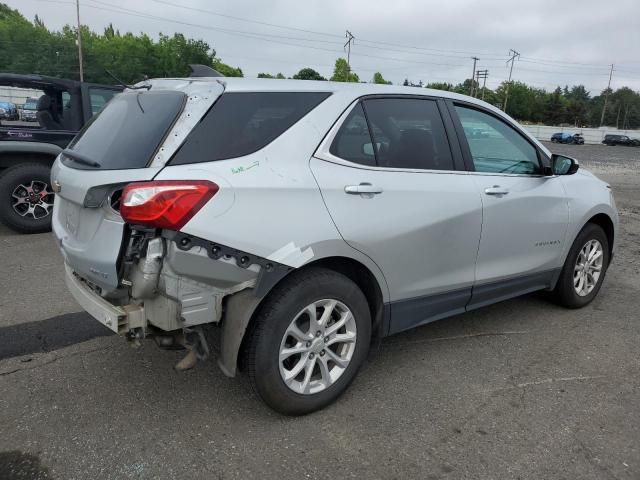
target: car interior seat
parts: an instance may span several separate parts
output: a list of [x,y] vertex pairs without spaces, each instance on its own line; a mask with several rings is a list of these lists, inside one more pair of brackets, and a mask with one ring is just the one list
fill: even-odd
[[37,112],[36,117],[41,127],[42,127],[48,130],[62,130],[63,128],[61,124],[57,121],[55,119],[51,111],[51,98],[48,94],[43,94],[39,99],[37,103]]
[[397,168],[432,169],[439,169],[436,151],[432,134],[428,130],[422,129],[408,129],[403,131],[399,139],[392,143],[391,147],[387,156],[390,167]]

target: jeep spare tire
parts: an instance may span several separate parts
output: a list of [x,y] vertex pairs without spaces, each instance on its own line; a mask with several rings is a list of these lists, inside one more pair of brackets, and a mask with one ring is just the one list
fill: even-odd
[[51,231],[51,219],[54,199],[54,195],[50,182],[50,166],[36,163],[26,163],[11,167],[3,171],[0,177],[0,221],[10,228],[18,232],[27,234]]

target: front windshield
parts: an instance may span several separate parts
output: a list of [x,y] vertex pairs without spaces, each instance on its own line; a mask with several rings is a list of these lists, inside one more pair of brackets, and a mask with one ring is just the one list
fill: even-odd
[[23,110],[36,110],[36,104],[34,103],[26,103],[23,108],[25,109]]

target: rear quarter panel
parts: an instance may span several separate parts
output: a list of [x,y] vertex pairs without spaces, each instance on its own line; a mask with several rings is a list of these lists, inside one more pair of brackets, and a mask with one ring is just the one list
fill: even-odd
[[388,300],[388,290],[381,271],[372,260],[346,244],[340,235],[325,205],[309,165],[312,155],[330,127],[352,100],[353,96],[337,93],[331,96],[265,148],[252,154],[233,159],[165,167],[154,179],[160,180],[179,179],[207,179],[219,185],[220,191],[182,228],[183,232],[297,268],[326,257],[340,256],[352,258],[367,266],[378,280],[385,300]]

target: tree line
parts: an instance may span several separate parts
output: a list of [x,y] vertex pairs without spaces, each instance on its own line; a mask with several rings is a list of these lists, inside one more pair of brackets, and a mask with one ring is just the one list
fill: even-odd
[[[225,76],[243,77],[242,68],[229,65],[216,56],[216,52],[207,42],[186,37],[178,33],[171,36],[160,34],[156,41],[146,34],[121,33],[110,24],[101,34],[82,26],[83,61],[85,81],[100,83],[115,83],[114,76],[125,83],[134,83],[148,77],[182,77],[190,74],[189,64],[202,64],[211,66]],[[627,87],[621,87],[614,91],[605,90],[594,96],[582,85],[559,87],[551,92],[516,81],[508,85],[505,80],[494,91],[469,80],[456,84],[440,82],[424,83],[420,81],[415,83],[407,79],[402,83],[406,86],[433,88],[469,95],[473,87],[474,95],[502,109],[508,86],[507,113],[520,121],[552,125],[566,125],[582,127],[599,127],[605,97],[608,93],[607,107],[604,118],[604,125],[625,129],[640,129],[640,94]],[[37,15],[32,23],[16,10],[0,3],[0,65],[3,71],[14,73],[34,73],[72,79],[78,78],[79,72],[76,41],[77,30],[68,24],[60,31],[49,30]],[[369,82],[379,84],[392,84],[378,71],[369,79],[363,79],[351,69],[346,59],[337,58],[330,80],[342,82]],[[327,80],[315,70],[306,66],[289,78],[301,80]],[[285,74],[258,73],[259,78],[285,79]]]

